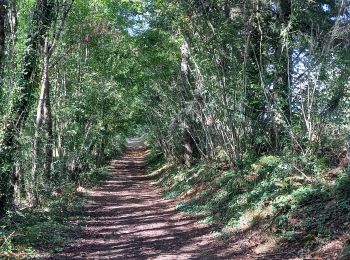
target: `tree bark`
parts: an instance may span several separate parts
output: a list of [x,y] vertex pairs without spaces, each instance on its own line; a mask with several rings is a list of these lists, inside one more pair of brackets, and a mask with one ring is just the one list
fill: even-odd
[[43,121],[45,121],[46,134],[45,155],[45,174],[47,179],[50,179],[52,159],[53,155],[52,150],[52,142],[53,138],[52,129],[52,121],[49,88],[49,49],[48,38],[46,35],[43,53],[41,84],[40,96],[39,97],[37,109],[35,125],[35,134],[33,142],[33,163],[31,177],[31,183],[30,194],[28,194],[28,200],[31,205],[35,205],[39,198],[36,193],[36,189],[38,182],[38,175],[37,168],[40,163],[39,159],[40,151],[40,147],[41,129]]
[[[188,116],[186,114],[185,116],[184,122],[183,137],[183,156],[184,164],[189,167],[192,165],[193,157],[193,152],[194,150],[192,137],[190,133],[191,129],[190,123],[186,122],[191,120],[186,120]],[[189,46],[188,44],[185,40],[181,47],[181,55],[182,59],[181,64],[181,74],[182,82],[184,90],[182,91],[187,92],[186,89],[187,88],[189,84],[188,85],[190,75],[188,74],[190,73],[189,66],[189,59],[190,55],[189,50]],[[186,108],[186,100],[184,100],[184,108],[186,112],[184,113],[188,113],[188,108]],[[189,96],[185,93],[184,93],[184,97]]]
[[6,9],[5,0],[0,0],[0,86],[2,89],[2,83],[4,64],[5,53],[6,43],[6,34],[5,32],[6,30],[5,26],[6,12],[7,14]]
[[53,147],[54,143],[53,130],[52,109],[51,108],[50,87],[48,71],[49,63],[49,58],[48,54],[45,58],[45,70],[46,74],[45,79],[46,83],[44,84],[46,85],[45,89],[44,110],[45,129],[46,131],[46,142],[45,151],[46,149],[45,156],[45,171],[46,179],[49,183],[50,185],[52,168],[53,158]]

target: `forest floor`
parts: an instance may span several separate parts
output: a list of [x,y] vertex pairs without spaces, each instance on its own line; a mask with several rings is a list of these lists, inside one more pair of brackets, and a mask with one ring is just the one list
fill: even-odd
[[176,211],[176,201],[164,199],[161,190],[146,176],[145,156],[146,152],[141,143],[133,139],[129,144],[128,151],[121,159],[112,162],[109,168],[110,174],[109,179],[97,187],[84,192],[88,202],[85,208],[87,218],[81,232],[74,243],[62,252],[51,257],[50,259],[307,259],[297,257],[288,247],[284,248],[272,237],[260,230],[247,230],[226,240],[218,238],[212,228],[199,222],[193,217]]

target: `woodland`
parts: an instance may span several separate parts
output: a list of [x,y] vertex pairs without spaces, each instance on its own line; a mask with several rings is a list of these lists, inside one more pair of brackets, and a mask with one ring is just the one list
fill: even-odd
[[[79,210],[77,189],[94,185],[106,176],[106,166],[125,151],[125,139],[131,136],[140,136],[146,141],[151,152],[147,159],[149,171],[161,169],[158,185],[164,187],[164,197],[182,199],[176,210],[200,216],[205,223],[218,227],[224,237],[234,236],[236,231],[247,226],[266,231],[304,251],[317,250],[330,241],[341,242],[340,254],[347,259],[350,251],[350,0],[42,0],[0,0],[0,255],[30,255],[42,250],[59,250],[76,227],[68,227],[67,215]],[[47,233],[48,229],[56,232],[54,239]]]

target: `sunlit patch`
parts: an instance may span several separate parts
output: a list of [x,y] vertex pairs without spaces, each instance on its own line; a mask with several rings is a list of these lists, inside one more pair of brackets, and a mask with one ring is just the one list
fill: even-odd
[[[317,258],[318,258],[337,259],[341,256],[343,249],[345,245],[345,237],[344,237],[333,240],[332,240],[322,245],[316,252],[312,254],[312,257]],[[350,255],[348,255],[347,258],[342,258],[345,259],[349,259]]]
[[269,236],[266,235],[262,241],[262,243],[257,246],[253,251],[257,254],[259,255],[262,254],[266,254],[270,252],[274,252],[278,245],[278,241],[279,242],[275,237]]

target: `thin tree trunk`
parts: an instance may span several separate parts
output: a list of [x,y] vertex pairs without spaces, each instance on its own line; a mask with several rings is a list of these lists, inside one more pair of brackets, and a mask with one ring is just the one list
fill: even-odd
[[45,77],[45,89],[44,110],[45,128],[46,132],[45,163],[45,170],[46,180],[50,182],[51,178],[52,165],[53,161],[53,147],[54,143],[53,130],[53,126],[52,111],[51,107],[50,90],[49,76],[48,72],[49,66],[49,57],[48,53],[45,54],[45,58],[44,65],[45,63],[45,68],[44,70],[46,74]]
[[49,84],[48,73],[49,60],[48,45],[48,39],[46,36],[43,54],[42,74],[41,79],[41,88],[38,103],[36,115],[35,128],[35,133],[33,143],[33,163],[31,177],[30,182],[31,182],[28,196],[28,200],[31,205],[35,205],[38,199],[36,192],[36,188],[38,183],[38,176],[37,169],[39,164],[40,164],[39,160],[40,146],[40,135],[43,118],[45,111],[46,102],[48,91]]
[[[183,154],[184,164],[190,167],[192,165],[193,157],[193,141],[190,133],[191,129],[191,127],[188,122],[187,123],[185,118],[185,127],[183,131],[183,137],[184,141],[183,146]],[[181,55],[182,59],[181,66],[181,75],[184,91],[185,91],[189,84],[188,83],[190,70],[189,72],[189,46],[188,44],[185,40],[183,44],[181,47]]]
[[[17,50],[16,51],[17,45],[17,40],[18,20],[18,16],[16,4],[16,0],[9,1],[7,16],[9,31],[9,36],[6,36],[9,38],[8,43],[8,51],[6,57],[8,61],[7,66],[7,70],[10,71],[15,71],[18,65],[16,61],[16,57],[15,57]],[[7,84],[11,89],[14,86],[17,79],[17,77],[16,73],[9,73],[6,75],[7,79]]]
[[0,86],[2,89],[2,83],[4,64],[5,53],[6,43],[6,35],[5,30],[6,32],[5,25],[6,13],[6,9],[5,0],[0,0]]
[[21,165],[16,165],[15,170],[14,176],[15,180],[13,184],[14,194],[14,204],[17,208],[21,203],[21,193],[22,175],[22,169]]

